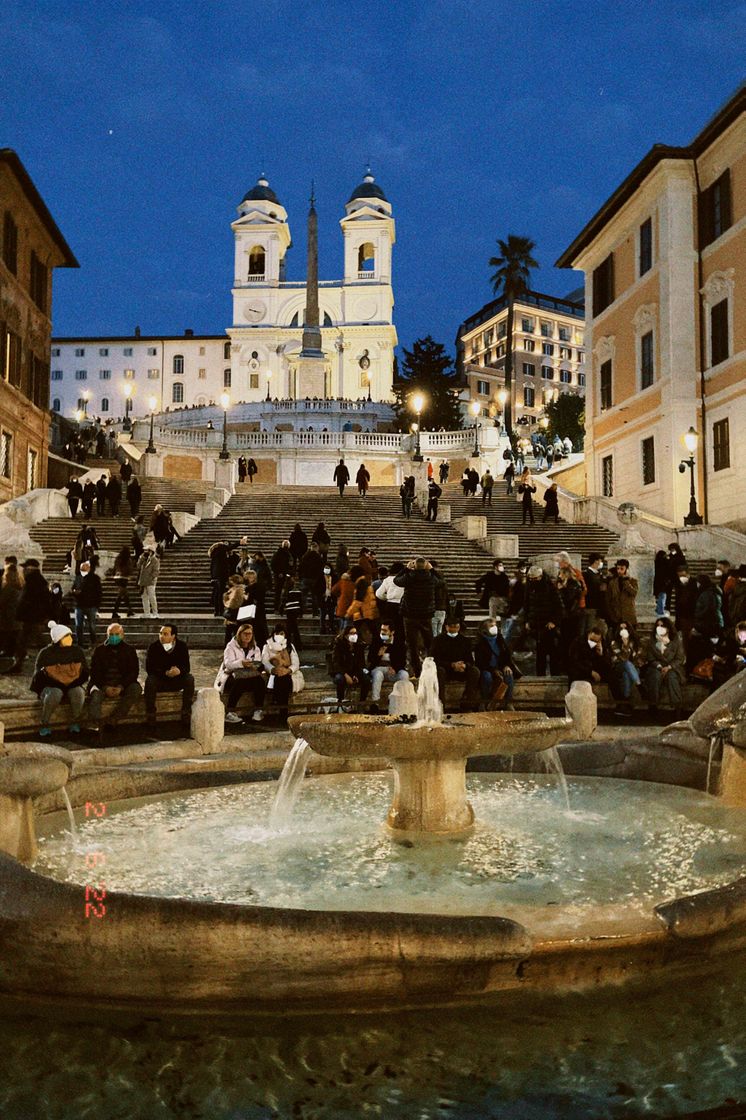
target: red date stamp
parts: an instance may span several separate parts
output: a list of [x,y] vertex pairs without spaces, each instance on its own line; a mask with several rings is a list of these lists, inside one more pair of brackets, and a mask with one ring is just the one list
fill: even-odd
[[[107,894],[106,883],[102,881],[96,884],[89,883],[85,884],[85,919],[103,919],[107,912],[105,901]],[[85,802],[85,818],[103,818],[106,814],[107,807],[105,802]],[[105,854],[101,851],[91,851],[86,854],[85,860],[86,868],[92,870],[105,866]]]

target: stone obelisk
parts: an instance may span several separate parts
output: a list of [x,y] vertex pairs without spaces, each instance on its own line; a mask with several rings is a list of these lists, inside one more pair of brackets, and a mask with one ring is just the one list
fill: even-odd
[[325,359],[322,347],[322,339],[319,320],[318,277],[318,222],[312,185],[308,218],[308,238],[306,307],[301,350],[298,361],[298,397],[325,397]]

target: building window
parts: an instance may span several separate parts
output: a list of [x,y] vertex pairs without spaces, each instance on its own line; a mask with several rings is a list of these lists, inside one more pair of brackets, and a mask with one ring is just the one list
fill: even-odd
[[52,411],[59,413],[61,410],[61,402],[59,398],[54,398],[52,405]]
[[640,385],[641,389],[645,389],[651,386],[654,381],[654,336],[652,331],[649,331],[640,337]]
[[4,219],[2,251],[3,261],[10,272],[16,275],[17,268],[18,229],[10,211],[5,211]]
[[614,261],[612,252],[593,272],[593,316],[596,317],[604,311],[614,300]]
[[652,219],[650,216],[641,225],[639,229],[639,256],[638,260],[639,276],[642,276],[652,268],[653,250]]
[[156,356],[157,352],[157,348],[153,347],[148,347],[147,350],[147,355],[150,356]]
[[552,343],[548,343],[544,342],[546,343],[542,343],[542,354],[546,356],[553,356],[554,351],[554,347]]
[[231,368],[226,368],[223,375],[224,381],[224,388],[231,388]]
[[27,490],[33,490],[37,485],[38,452],[36,450],[29,448],[27,454]]
[[727,168],[716,181],[700,195],[699,216],[700,250],[704,248],[723,234],[732,225],[732,212],[731,197],[730,172]]
[[714,452],[713,463],[713,468],[715,472],[730,467],[729,428],[729,418],[714,422],[713,429]]
[[61,352],[59,348],[52,348],[51,351],[51,356],[55,357],[59,357]]
[[535,352],[535,341],[532,339],[525,339],[523,347],[526,352]]
[[579,387],[585,387],[586,383],[586,374],[583,372],[578,372],[577,378],[577,382]]
[[182,382],[174,382],[172,388],[172,403],[182,403],[184,399],[184,387]]
[[523,387],[523,399],[524,407],[534,407],[535,399],[535,390],[533,386],[528,385]]
[[585,359],[585,355],[583,350],[578,349],[576,353],[577,361],[582,363]]
[[99,356],[109,356],[109,349],[107,348],[99,348]]
[[32,249],[30,259],[29,293],[33,301],[42,312],[46,313],[48,305],[47,295],[48,291],[48,272],[47,268]]
[[206,380],[206,368],[199,368],[198,373],[198,379],[202,380]]
[[535,376],[535,365],[532,363],[524,362],[522,368],[524,376]]
[[527,317],[522,317],[521,324],[521,328],[524,333],[532,334],[534,330],[534,322],[533,318]]
[[641,445],[642,457],[642,481],[643,485],[649,485],[655,482],[655,456],[654,437],[648,437],[642,441]]
[[483,334],[483,346],[487,347],[491,346],[493,337],[493,329],[488,329]]
[[206,352],[206,350],[205,346],[200,346],[199,349],[199,354],[200,356],[204,356]]
[[123,348],[123,355],[126,356],[132,356],[133,354],[133,348],[131,347],[127,347]]
[[156,368],[151,368],[153,369],[148,369],[147,374],[148,379],[155,380],[159,378],[160,374],[160,370]]
[[250,389],[259,389],[259,376],[258,372],[252,372],[249,376],[249,385]]
[[505,356],[506,348],[504,343],[500,343],[496,349],[496,358],[499,359]]
[[231,350],[231,345],[230,341],[224,342],[223,354],[224,352],[224,360],[228,360],[230,358]]
[[63,370],[51,370],[51,380],[55,381],[59,381],[63,379]]
[[728,325],[728,299],[726,298],[711,307],[710,314],[711,340],[711,365],[716,365],[729,357]]
[[554,370],[552,366],[546,365],[542,365],[541,370],[541,377],[545,380],[554,380]]
[[99,374],[99,380],[111,380],[111,370],[107,369],[100,369]]
[[572,384],[572,375],[571,371],[563,368],[560,372],[560,382],[564,384]]
[[79,348],[75,349],[75,356],[77,357],[81,357],[85,356],[85,349],[83,348]]
[[86,414],[87,414],[87,405],[88,403],[86,399],[80,396],[77,401],[77,410]]
[[600,402],[601,412],[612,407],[612,360],[610,359],[602,363],[600,369]]
[[561,359],[567,360],[571,360],[571,352],[570,348],[566,347],[560,347],[559,353]]
[[78,381],[83,381],[87,380],[87,370],[75,370],[75,379]]
[[492,357],[491,350],[487,350],[484,354],[482,362],[483,365],[489,365]]
[[265,273],[265,251],[263,247],[259,245],[254,245],[249,252],[249,267],[248,274],[249,278],[263,278]]
[[124,370],[124,378],[127,380],[134,380],[135,376],[135,370],[131,368]]
[[110,408],[109,398],[103,397],[101,401],[100,411],[103,413],[109,412],[109,406]]
[[173,360],[173,375],[183,375],[184,371],[184,359],[183,355],[174,355]]
[[481,395],[489,395],[490,390],[490,386],[488,382],[483,380],[477,380],[477,393]]
[[571,328],[564,326],[559,326],[559,337],[560,341],[570,342],[571,338]]
[[540,327],[540,332],[542,337],[548,338],[552,338],[554,334],[553,325],[551,322],[542,321]]
[[[480,348],[479,339],[475,338],[472,342],[471,347],[471,355],[473,356],[477,354]],[[290,326],[297,325],[297,314],[295,318],[296,319],[295,323],[291,323]]]
[[12,464],[12,434],[3,430],[0,434],[0,476],[7,478],[11,478]]
[[507,331],[507,321],[503,320],[502,322],[498,324],[497,331],[497,336],[498,340],[506,337]]
[[613,497],[614,492],[613,461],[613,456],[607,456],[602,458],[601,466],[602,478],[602,493],[604,497]]

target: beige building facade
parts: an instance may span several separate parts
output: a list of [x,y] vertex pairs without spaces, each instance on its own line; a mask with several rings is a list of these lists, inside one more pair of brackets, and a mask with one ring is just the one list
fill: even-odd
[[21,495],[28,490],[46,485],[49,420],[49,382],[52,290],[52,276],[54,267],[79,267],[77,262],[17,154],[12,149],[0,149],[0,359],[0,503]]
[[688,454],[682,437],[693,427],[700,439],[695,453],[697,510],[712,524],[746,525],[746,446],[738,437],[746,427],[746,87],[741,87],[687,147],[654,146],[558,259],[557,266],[582,269],[586,276],[588,383],[586,411],[586,493],[636,505],[680,525],[690,510],[689,472],[678,469]]

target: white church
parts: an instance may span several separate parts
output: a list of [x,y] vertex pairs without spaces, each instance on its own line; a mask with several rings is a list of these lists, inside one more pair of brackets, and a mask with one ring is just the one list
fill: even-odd
[[285,280],[287,252],[292,242],[287,212],[263,174],[242,200],[232,227],[235,246],[232,285],[233,322],[223,335],[199,336],[188,330],[182,335],[146,336],[137,328],[132,336],[53,337],[50,397],[53,410],[69,417],[81,412],[104,419],[157,413],[161,423],[192,427],[204,422],[193,406],[219,405],[223,392],[230,394],[231,419],[257,429],[289,429],[295,402],[324,401],[328,428],[341,424],[350,405],[369,414],[363,428],[370,431],[391,417],[394,349],[398,340],[393,321],[392,252],[396,234],[391,204],[369,170],[349,197],[341,221],[344,267],[342,280],[319,281],[315,207],[311,201],[307,280],[298,282]]

